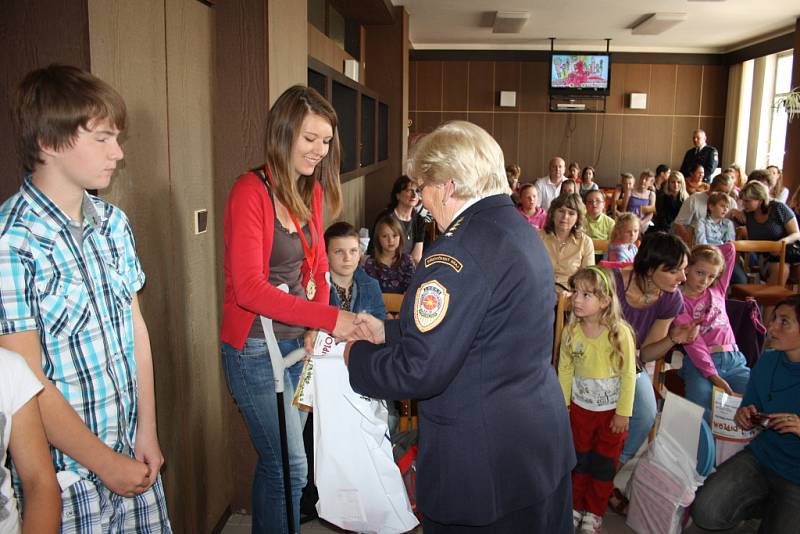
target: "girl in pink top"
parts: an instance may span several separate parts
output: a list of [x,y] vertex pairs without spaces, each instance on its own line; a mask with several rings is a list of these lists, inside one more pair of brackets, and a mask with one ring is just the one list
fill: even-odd
[[686,384],[686,398],[704,407],[709,421],[713,385],[729,393],[744,393],[750,374],[745,357],[738,349],[726,310],[725,297],[735,262],[735,249],[732,242],[719,246],[699,245],[692,250],[686,272],[686,281],[682,287],[684,309],[675,320],[676,324],[695,324],[699,326],[699,335],[690,343],[682,344],[688,356],[680,372]]
[[541,230],[546,222],[547,211],[539,206],[539,193],[535,186],[531,183],[524,183],[519,190],[519,204],[517,208],[519,211],[536,230]]

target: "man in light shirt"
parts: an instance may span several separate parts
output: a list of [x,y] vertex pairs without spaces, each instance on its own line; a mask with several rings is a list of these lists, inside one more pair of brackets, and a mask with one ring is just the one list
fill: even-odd
[[728,174],[718,174],[713,180],[709,190],[692,194],[683,204],[678,214],[673,223],[672,227],[675,233],[688,244],[692,244],[699,221],[705,217],[707,213],[707,208],[708,198],[711,193],[718,192],[722,192],[729,195],[729,209],[728,217],[733,218],[738,214],[737,205],[735,199],[730,195],[733,185],[733,178]]
[[564,175],[566,166],[563,158],[555,157],[549,161],[549,175],[536,180],[535,185],[539,193],[540,201],[540,206],[545,210],[549,209],[551,201],[560,195],[561,185],[566,179]]

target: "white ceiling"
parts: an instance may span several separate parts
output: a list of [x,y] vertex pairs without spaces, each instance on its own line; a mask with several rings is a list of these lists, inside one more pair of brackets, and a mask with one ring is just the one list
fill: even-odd
[[[800,0],[733,0],[711,1],[664,0],[392,0],[393,5],[403,5],[410,15],[410,39],[414,49],[489,49],[542,50],[549,49],[548,37],[556,37],[558,49],[594,50],[606,47],[604,38],[611,38],[611,51],[626,52],[722,53],[793,31],[800,12]],[[658,12],[687,12],[688,19],[659,36],[632,35],[630,26],[644,15]],[[529,11],[530,18],[520,34],[492,34],[494,11]]]

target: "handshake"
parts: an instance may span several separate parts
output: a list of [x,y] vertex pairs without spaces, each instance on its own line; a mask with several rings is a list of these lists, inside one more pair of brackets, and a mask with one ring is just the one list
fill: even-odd
[[384,322],[365,312],[356,313],[340,310],[332,335],[338,339],[350,342],[365,340],[375,344],[381,344],[385,342]]

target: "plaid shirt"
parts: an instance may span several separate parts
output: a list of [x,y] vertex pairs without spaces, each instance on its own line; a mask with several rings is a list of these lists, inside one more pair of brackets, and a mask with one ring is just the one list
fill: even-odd
[[[101,199],[85,194],[82,207],[84,216],[82,229],[73,222],[26,177],[20,191],[0,206],[0,335],[36,329],[40,339],[43,371],[94,434],[116,452],[132,454],[136,428],[136,375],[131,300],[145,281],[135,250],[134,240],[128,220],[122,211]],[[52,450],[56,471],[72,471],[84,478],[97,479],[86,468],[60,450]]]

